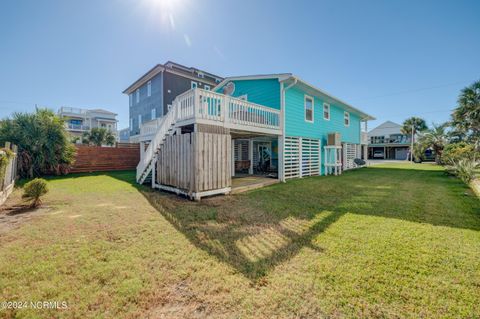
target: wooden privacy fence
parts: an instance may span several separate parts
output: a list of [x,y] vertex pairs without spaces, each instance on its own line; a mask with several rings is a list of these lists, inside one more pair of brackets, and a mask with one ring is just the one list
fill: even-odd
[[156,187],[184,194],[192,198],[198,199],[204,196],[226,193],[230,192],[231,182],[231,136],[227,134],[219,134],[199,132],[194,132],[180,135],[168,136],[161,148],[157,156],[156,175]]
[[76,145],[77,150],[75,162],[70,171],[71,173],[104,171],[125,170],[135,169],[140,159],[140,153],[139,144],[135,143],[119,143],[114,147],[103,147],[84,145]]
[[4,203],[13,190],[15,181],[17,176],[17,146],[7,142],[5,145],[5,149],[11,150],[13,153],[13,157],[9,159],[9,160],[3,171],[0,175],[0,206]]

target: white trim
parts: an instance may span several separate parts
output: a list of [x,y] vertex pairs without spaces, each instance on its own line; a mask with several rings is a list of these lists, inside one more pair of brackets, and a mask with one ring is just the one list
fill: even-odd
[[239,99],[246,101],[248,101],[248,94],[243,94],[243,95],[236,97]]
[[[312,123],[314,123],[314,97],[310,96],[306,94],[304,96],[304,116],[305,122]],[[307,119],[307,107],[306,103],[307,99],[310,99],[312,103],[312,119],[310,120]]]
[[256,75],[238,76],[228,77],[223,79],[218,85],[213,88],[213,90],[215,90],[221,87],[230,81],[241,80],[247,80],[268,79],[279,79],[286,76],[292,76],[292,74],[290,73],[282,73],[278,74],[274,74]]
[[[329,103],[324,102],[323,105],[323,119],[329,121],[330,121],[331,117],[331,107]],[[328,109],[328,118],[325,117],[325,107],[329,108]]]
[[[344,111],[344,125],[345,127],[349,127],[351,122],[350,119],[350,113],[346,111]],[[348,125],[346,122],[347,118],[348,120]]]
[[191,89],[198,88],[198,82],[194,81],[191,81]]

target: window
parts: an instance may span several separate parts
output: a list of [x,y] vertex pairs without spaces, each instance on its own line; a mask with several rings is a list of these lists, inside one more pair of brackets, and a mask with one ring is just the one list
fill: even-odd
[[210,89],[211,89],[209,85],[205,85],[204,88],[205,90],[210,91]]
[[191,89],[194,89],[198,87],[198,86],[197,82],[191,81]]
[[324,103],[323,106],[323,116],[325,120],[330,120],[330,105],[328,103]]
[[199,72],[198,73],[198,77],[200,78],[204,78],[205,77],[204,74],[205,73]]
[[136,91],[136,103],[139,103],[140,99],[140,91],[138,88]]
[[133,104],[133,94],[129,94],[129,106],[131,107]]
[[140,113],[138,116],[138,120],[139,124],[138,122],[139,128],[142,123],[142,116]]
[[305,105],[305,121],[309,122],[313,122],[314,120],[314,101],[312,97],[305,95],[304,101]]
[[106,123],[101,123],[101,127],[104,128],[106,127]]
[[147,84],[147,96],[150,97],[151,95],[151,81],[148,81]]
[[216,83],[220,83],[221,81],[221,79],[217,78],[215,80]]
[[130,118],[130,131],[133,131],[133,118]]
[[152,120],[156,118],[156,110],[154,107],[151,111],[151,118]]
[[350,124],[350,113],[348,112],[344,112],[344,124],[345,126],[349,126]]

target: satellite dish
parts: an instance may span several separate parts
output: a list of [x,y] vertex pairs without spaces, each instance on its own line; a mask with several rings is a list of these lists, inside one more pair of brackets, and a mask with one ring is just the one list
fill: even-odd
[[235,84],[233,82],[228,82],[225,86],[224,85],[223,92],[225,95],[229,95],[229,96],[233,94],[235,90]]

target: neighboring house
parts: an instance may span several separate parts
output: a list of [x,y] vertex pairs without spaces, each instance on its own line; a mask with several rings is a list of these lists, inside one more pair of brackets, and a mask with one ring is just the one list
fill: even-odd
[[411,134],[403,134],[401,131],[402,126],[391,121],[387,121],[368,132],[368,159],[381,159],[402,160],[406,160],[409,153],[411,142]]
[[67,130],[71,135],[80,136],[85,132],[89,132],[93,128],[104,128],[116,135],[117,133],[117,114],[103,109],[90,109],[76,108],[63,106],[58,110],[58,115],[66,119],[65,125]]
[[197,88],[179,96],[174,100],[172,109],[165,117],[152,142],[141,156],[141,160],[137,169],[137,182],[142,183],[151,176],[153,187],[169,190],[195,198],[231,191],[232,178],[251,175],[261,175],[284,181],[290,178],[337,173],[355,167],[354,158],[365,158],[367,150],[366,132],[362,132],[362,124],[375,118],[291,74],[269,74],[226,78],[210,92]]
[[123,128],[125,129],[118,130],[117,134],[117,138],[119,142],[127,143],[129,142],[130,130],[129,128]]
[[169,61],[163,65],[158,64],[137,80],[122,92],[129,96],[129,117],[130,139],[132,142],[149,141],[153,136],[158,128],[159,118],[166,114],[171,107],[174,99],[179,95],[193,88],[198,88],[210,90],[223,80],[221,77],[192,67],[188,67]]

